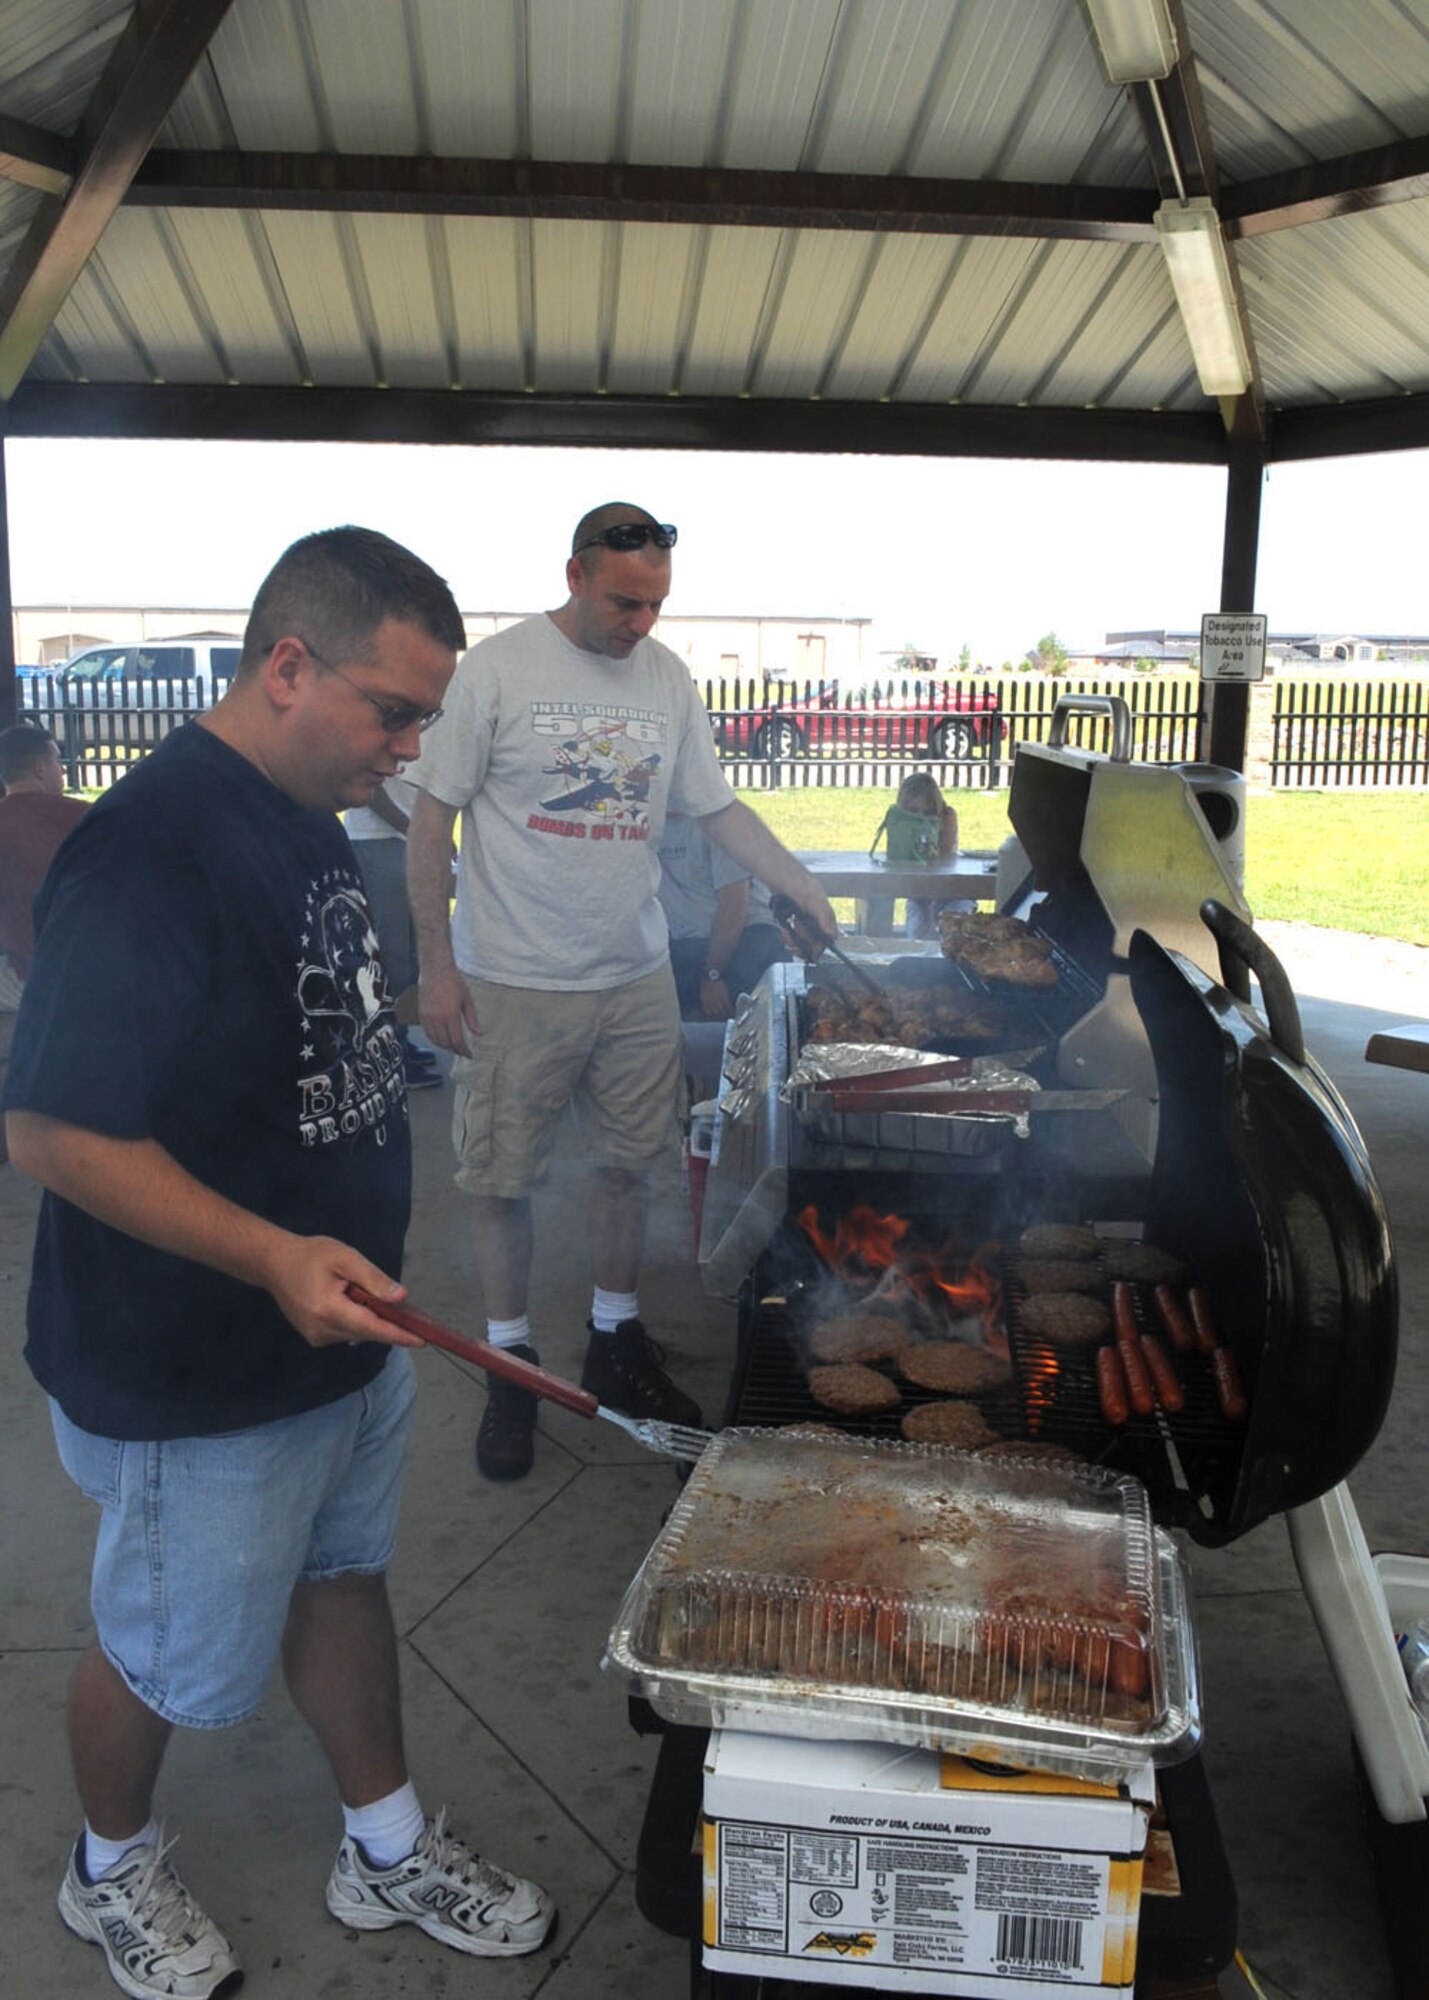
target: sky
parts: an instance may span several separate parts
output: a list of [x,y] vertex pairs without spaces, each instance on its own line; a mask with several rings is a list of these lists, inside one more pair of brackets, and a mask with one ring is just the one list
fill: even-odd
[[[974,661],[1018,660],[1049,631],[1073,651],[1092,648],[1114,629],[1195,629],[1203,612],[1218,609],[1226,474],[1216,468],[573,449],[11,439],[4,445],[14,604],[246,607],[274,558],[298,535],[349,520],[380,529],[413,547],[448,579],[464,612],[537,610],[560,602],[571,527],[586,508],[610,497],[632,500],[679,527],[670,611],[873,620],[875,650],[911,645],[954,666],[964,644]],[[1429,450],[1271,467],[1263,498],[1256,603],[1272,630],[1403,634],[1429,631],[1423,548]]]

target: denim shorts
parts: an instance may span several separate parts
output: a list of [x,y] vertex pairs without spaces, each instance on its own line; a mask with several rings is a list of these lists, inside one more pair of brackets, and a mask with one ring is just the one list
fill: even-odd
[[59,1458],[74,1483],[102,1508],[93,1567],[91,1605],[101,1648],[133,1693],[161,1718],[191,1728],[221,1728],[254,1713],[279,1652],[293,1585],[353,1574],[381,1574],[390,1562],[396,1535],[406,1442],[416,1396],[410,1355],[394,1347],[373,1383],[317,1410],[222,1436],[143,1442],[109,1440],[78,1429],[50,1402]]

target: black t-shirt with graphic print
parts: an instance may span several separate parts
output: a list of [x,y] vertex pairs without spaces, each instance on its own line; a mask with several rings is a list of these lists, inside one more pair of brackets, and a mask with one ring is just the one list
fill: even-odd
[[[16,1026],[3,1102],[120,1139],[153,1138],[200,1182],[283,1227],[343,1239],[398,1277],[411,1197],[409,1125],[400,1047],[356,861],[335,815],[299,807],[211,732],[193,723],[177,731],[85,815],[37,899],[37,953]],[[38,1221],[25,1354],[37,1379],[79,1427],[113,1438],[148,1439],[229,1432],[326,1404],[373,1379],[387,1356],[382,1344],[308,1346],[266,1292],[142,1243],[47,1192]]]

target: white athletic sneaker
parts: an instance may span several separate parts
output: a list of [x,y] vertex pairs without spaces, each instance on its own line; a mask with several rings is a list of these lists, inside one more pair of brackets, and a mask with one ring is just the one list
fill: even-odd
[[550,1933],[557,1911],[546,1891],[487,1862],[447,1831],[445,1806],[433,1821],[429,1820],[413,1854],[389,1869],[373,1868],[350,1835],[343,1840],[326,1891],[327,1909],[340,1923],[360,1931],[373,1931],[412,1922],[428,1935],[463,1953],[480,1956],[516,1956],[537,1949]]
[[59,1893],[58,1910],[67,1927],[78,1936],[103,1948],[113,1980],[134,2000],[150,2000],[150,1996],[175,1996],[177,2000],[212,2000],[237,1992],[243,1977],[229,1943],[211,1919],[195,1903],[166,1857],[173,1842],[165,1844],[161,1842],[133,1849],[109,1872],[88,1885],[80,1876],[77,1843]]

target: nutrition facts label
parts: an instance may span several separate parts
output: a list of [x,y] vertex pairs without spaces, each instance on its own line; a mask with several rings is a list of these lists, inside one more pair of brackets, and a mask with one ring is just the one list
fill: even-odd
[[[728,1950],[784,1956],[808,1964],[846,1962],[1046,1982],[1073,1993],[1102,1993],[1114,1863],[1106,1854],[923,1837],[822,1831],[726,1822],[716,1828],[717,1945]],[[1122,1913],[1113,1913],[1113,1992],[1130,1990],[1120,1985]]]

